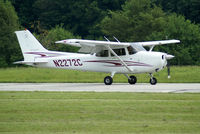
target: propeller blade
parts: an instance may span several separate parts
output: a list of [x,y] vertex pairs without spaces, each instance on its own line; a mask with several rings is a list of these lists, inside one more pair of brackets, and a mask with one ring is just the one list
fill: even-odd
[[168,79],[170,79],[171,78],[170,73],[170,64],[168,60],[167,67],[168,75]]
[[170,79],[171,78],[170,73],[170,65],[169,60],[175,57],[175,56],[168,54],[164,57],[166,57],[167,63],[167,67],[168,75],[168,79]]

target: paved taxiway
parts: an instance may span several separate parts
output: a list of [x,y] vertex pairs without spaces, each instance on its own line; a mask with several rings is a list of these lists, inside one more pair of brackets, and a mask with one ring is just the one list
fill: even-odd
[[140,83],[138,83],[134,85],[130,85],[126,83],[115,83],[111,86],[107,86],[102,83],[0,83],[0,91],[58,91],[77,92],[81,91],[94,92],[156,92],[171,93],[169,92],[176,93],[183,93],[187,92],[194,93],[200,93],[200,83],[191,83],[193,84],[185,83],[172,83],[159,83],[156,85],[151,85],[147,83],[146,84]]

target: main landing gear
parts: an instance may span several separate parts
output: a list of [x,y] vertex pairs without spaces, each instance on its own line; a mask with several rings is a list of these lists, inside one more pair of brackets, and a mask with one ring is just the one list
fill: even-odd
[[[106,85],[111,85],[113,82],[113,78],[115,73],[112,73],[111,76],[106,76],[104,79],[105,86]],[[137,82],[137,78],[134,76],[133,75],[129,76],[127,74],[123,74],[128,78],[128,83],[132,85],[136,83]],[[151,77],[149,82],[150,82],[151,85],[156,85],[157,83],[157,79],[154,77],[153,76],[150,72],[150,77]]]
[[105,85],[111,85],[113,82],[113,78],[115,74],[115,72],[113,72],[112,71],[111,76],[106,76],[104,79],[104,81]]
[[135,84],[137,82],[137,78],[136,77],[132,75],[133,76],[130,76],[128,80],[129,84]]
[[[104,81],[105,85],[111,85],[113,82],[113,78],[115,73],[112,73],[111,76],[106,76],[104,79]],[[127,74],[124,74],[128,79],[129,84],[135,84],[137,82],[137,78],[134,76],[133,75],[129,77]]]
[[106,76],[104,79],[105,86],[106,85],[111,85],[113,81],[112,77],[110,76]]
[[128,83],[131,84],[135,84],[137,82],[137,78],[135,76],[131,75],[130,78],[127,74],[123,74],[128,78]]

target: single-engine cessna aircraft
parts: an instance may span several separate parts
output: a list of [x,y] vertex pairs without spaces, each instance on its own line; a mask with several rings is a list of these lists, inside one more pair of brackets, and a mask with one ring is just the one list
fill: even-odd
[[[160,52],[152,52],[154,46],[159,45],[167,44],[180,43],[180,40],[167,40],[159,41],[137,42],[121,42],[115,38],[116,42],[110,42],[105,36],[106,41],[85,40],[79,39],[68,39],[54,42],[56,43],[60,43],[78,47],[80,47],[79,53],[70,53],[66,52],[50,51],[44,48],[34,36],[27,30],[17,31],[15,32],[17,36],[22,52],[25,61],[14,62],[17,64],[24,64],[39,67],[57,68],[64,69],[68,69],[88,71],[101,72],[109,73],[112,75],[104,77],[104,83],[107,85],[112,85],[114,74],[123,74],[127,77],[130,84],[134,84],[137,82],[137,78],[133,75],[129,76],[128,74],[149,73],[150,75],[150,82],[153,86],[157,83],[157,79],[153,77],[153,73],[161,70],[167,66],[167,60],[171,59],[175,56]],[[150,48],[148,52],[143,46],[149,46]]]

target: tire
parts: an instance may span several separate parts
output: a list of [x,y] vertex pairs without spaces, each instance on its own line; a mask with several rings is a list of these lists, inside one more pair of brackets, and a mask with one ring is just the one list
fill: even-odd
[[105,86],[106,85],[111,85],[113,81],[112,77],[108,76],[107,75],[104,79]]
[[150,84],[152,85],[156,85],[157,83],[157,79],[153,77],[150,79]]
[[135,84],[137,82],[137,78],[134,76],[130,76],[130,79],[128,79],[129,84]]

